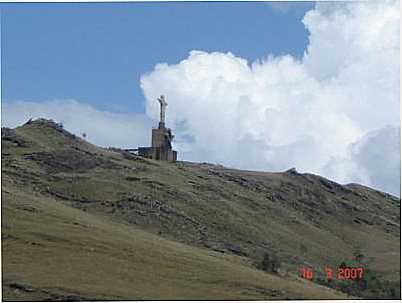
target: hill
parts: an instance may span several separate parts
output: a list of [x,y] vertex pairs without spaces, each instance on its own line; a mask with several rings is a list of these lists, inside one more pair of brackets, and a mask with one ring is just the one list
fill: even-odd
[[[400,199],[357,184],[341,185],[316,175],[299,173],[293,169],[282,173],[242,171],[209,164],[184,162],[170,163],[149,160],[118,149],[106,149],[95,146],[71,134],[52,121],[40,119],[13,129],[2,128],[2,233],[3,295],[5,300],[153,299],[323,299],[346,298],[350,295],[367,298],[400,298]],[[355,281],[325,281],[325,268],[329,266],[336,270],[342,263],[353,264],[358,257],[365,271],[366,287],[360,287]],[[280,260],[280,273],[261,271],[261,262],[265,254]],[[301,266],[310,266],[314,271],[313,282],[297,277]]]

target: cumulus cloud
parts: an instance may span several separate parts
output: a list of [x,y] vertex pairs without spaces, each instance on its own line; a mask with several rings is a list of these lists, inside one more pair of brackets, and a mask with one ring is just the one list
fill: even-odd
[[146,100],[146,113],[157,120],[158,111],[157,96],[162,93],[167,96],[168,105],[167,122],[177,134],[176,146],[185,160],[217,162],[234,167],[263,170],[283,170],[295,166],[300,171],[320,174],[342,183],[359,182],[399,195],[400,180],[399,53],[399,1],[373,1],[367,2],[319,3],[305,15],[303,21],[310,34],[308,46],[301,61],[289,55],[276,57],[269,55],[264,59],[251,63],[230,53],[191,51],[189,57],[174,65],[163,63],[156,65],[154,70],[141,78],[141,84]]
[[290,2],[284,1],[273,1],[269,2],[262,2],[265,3],[274,10],[284,14],[289,12],[294,13],[302,12],[314,5],[313,4],[313,2],[297,1],[288,1]]
[[337,176],[338,179],[356,183],[366,184],[389,193],[400,196],[400,127],[397,127],[388,125],[380,129],[369,132],[356,142],[350,145],[345,157],[341,158],[335,158],[328,162],[324,170],[329,175]]
[[156,98],[165,93],[168,102],[167,123],[177,135],[173,146],[179,151],[181,159],[193,161],[208,161],[239,168],[272,171],[281,171],[295,166],[299,171],[320,174],[341,183],[357,182],[395,194],[400,195],[399,38],[399,1],[385,1],[320,3],[304,15],[303,21],[310,34],[308,46],[301,60],[288,55],[275,57],[270,55],[253,63],[229,53],[192,51],[187,58],[174,65],[163,63],[156,65],[153,71],[141,77],[141,87],[146,99],[146,114],[120,114],[102,111],[75,100],[63,100],[44,102],[11,102],[2,104],[2,126],[16,127],[31,118],[46,117],[63,123],[65,128],[78,135],[87,132],[89,141],[101,146],[132,147],[150,145],[150,129],[158,118],[159,107]]
[[364,138],[351,147],[351,158],[352,162],[357,164],[359,168],[365,171],[370,183],[374,186],[392,194],[399,195],[400,183],[400,132],[400,128],[389,126],[382,128],[382,129],[370,132],[364,136]]
[[30,119],[43,118],[52,119],[58,122],[62,122],[64,127],[71,132],[78,135],[86,133],[89,141],[100,146],[108,147],[110,146],[126,148],[134,148],[140,146],[148,146],[150,141],[150,129],[152,126],[152,122],[145,114],[121,114],[98,110],[84,103],[73,100],[56,100],[45,102],[30,102],[22,101],[2,104],[2,126],[14,127],[19,126]]

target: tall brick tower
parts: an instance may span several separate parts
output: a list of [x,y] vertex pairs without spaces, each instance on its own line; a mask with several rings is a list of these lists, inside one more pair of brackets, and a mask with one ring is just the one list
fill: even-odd
[[171,143],[174,137],[172,134],[170,129],[165,127],[165,113],[167,104],[163,95],[158,99],[160,106],[160,120],[159,124],[157,128],[152,129],[152,143],[151,147],[139,147],[138,152],[139,155],[145,157],[153,159],[171,162],[175,162],[177,159],[177,152],[173,150]]

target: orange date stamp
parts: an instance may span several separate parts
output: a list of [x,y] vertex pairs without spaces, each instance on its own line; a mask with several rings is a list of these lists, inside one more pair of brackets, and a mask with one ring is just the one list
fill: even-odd
[[[325,274],[328,281],[332,280],[335,278],[338,280],[358,280],[363,279],[364,275],[364,268],[362,267],[342,267],[338,268],[335,272],[332,267],[326,267],[325,270]],[[309,280],[313,280],[314,274],[314,270],[310,267],[301,267],[299,271],[299,276],[305,279]]]

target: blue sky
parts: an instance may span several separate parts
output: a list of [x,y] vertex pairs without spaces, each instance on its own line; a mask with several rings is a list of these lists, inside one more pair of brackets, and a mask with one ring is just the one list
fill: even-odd
[[264,3],[209,3],[205,2],[185,3],[129,3],[23,4],[1,4],[2,18],[2,101],[26,100],[39,102],[47,100],[73,98],[90,104],[100,109],[122,112],[144,112],[144,99],[139,84],[140,75],[151,71],[158,62],[177,63],[187,56],[190,50],[230,52],[251,62],[269,55],[291,54],[298,57],[302,56],[308,41],[307,32],[301,21],[305,11],[313,7],[313,3],[274,4],[274,6]]
[[381,1],[291,2],[225,2],[109,3],[1,4],[2,88],[2,126],[15,127],[32,118],[44,117],[62,122],[66,129],[78,135],[87,133],[86,140],[97,145],[130,148],[149,145],[152,126],[157,126],[158,114],[157,97],[164,93],[168,103],[166,122],[175,134],[173,145],[181,160],[218,163],[230,167],[267,171],[283,171],[295,166],[298,171],[319,174],[340,183],[362,183],[400,196],[400,13],[398,0]]

